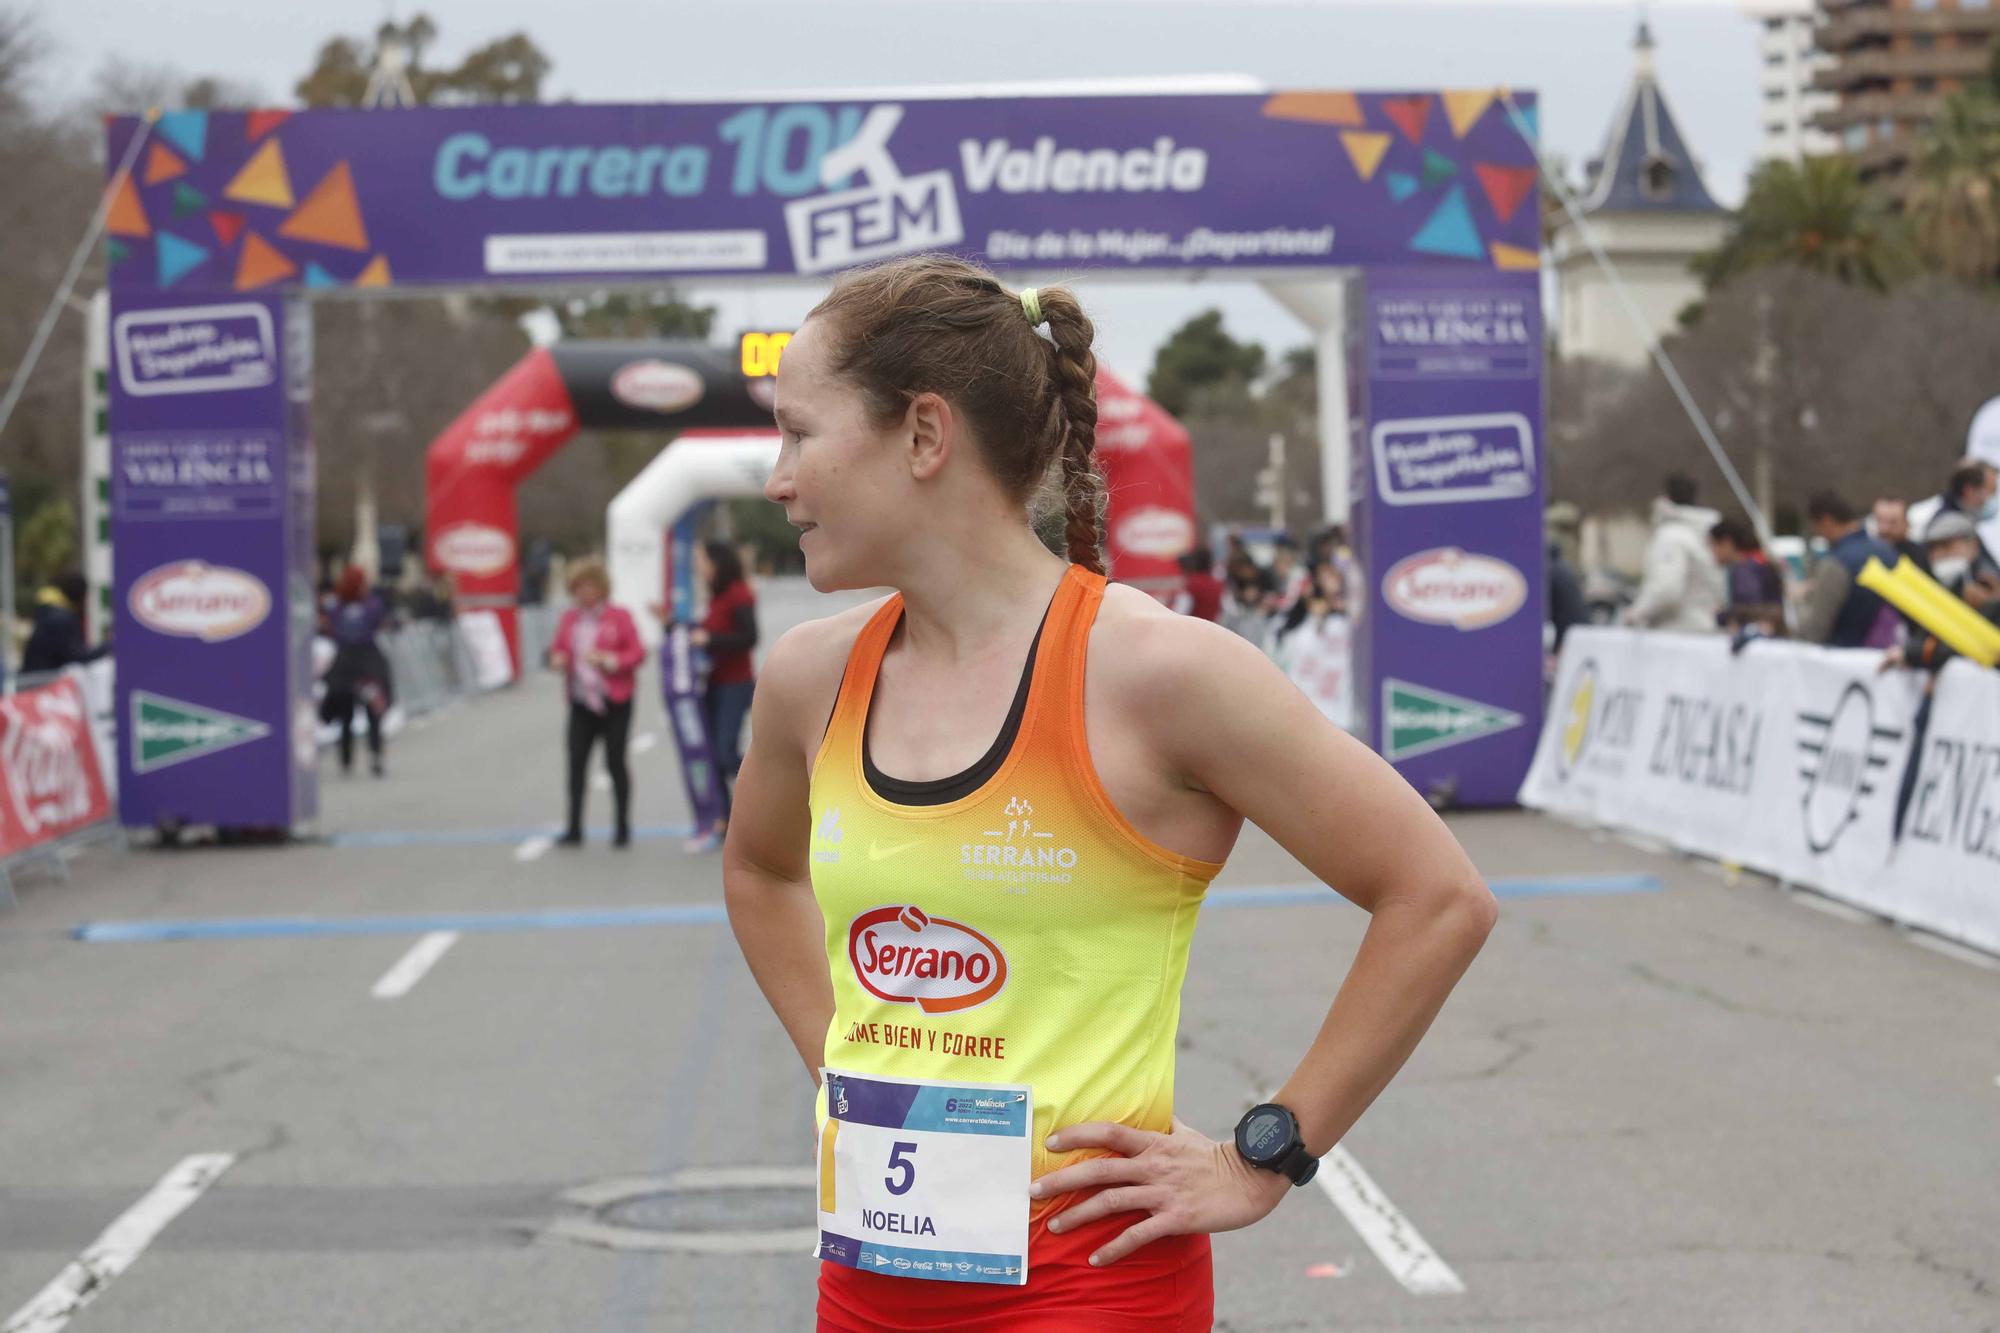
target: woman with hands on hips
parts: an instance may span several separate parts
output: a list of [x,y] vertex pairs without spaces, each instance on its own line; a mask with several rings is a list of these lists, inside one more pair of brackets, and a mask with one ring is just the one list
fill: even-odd
[[[1066,290],[1010,292],[978,266],[927,255],[845,276],[787,345],[775,391],[781,450],[765,492],[800,530],[808,579],[818,591],[891,587],[893,595],[788,631],[765,659],[722,863],[728,914],[751,971],[820,1089],[820,1330],[1206,1330],[1214,1317],[1209,1235],[1263,1219],[1344,1135],[1406,1061],[1496,922],[1495,899],[1436,813],[1386,763],[1333,725],[1249,642],[1103,579],[1092,324]],[[1317,1036],[1284,1087],[1218,1140],[1174,1118],[1173,1087],[1180,990],[1201,899],[1248,818],[1373,919]],[[870,1128],[956,1114],[969,1088],[978,1109],[1024,1107],[1026,1172],[991,1169],[967,1135]],[[1030,504],[1048,478],[1060,478],[1068,558],[1051,553],[1030,527]]]

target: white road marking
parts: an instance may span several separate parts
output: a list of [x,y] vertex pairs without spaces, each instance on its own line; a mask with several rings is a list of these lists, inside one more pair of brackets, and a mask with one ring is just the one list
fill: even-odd
[[1344,1148],[1338,1145],[1322,1158],[1315,1180],[1391,1274],[1410,1292],[1417,1295],[1463,1294],[1466,1287]]
[[0,1325],[0,1333],[57,1333],[122,1273],[169,1223],[196,1200],[237,1159],[234,1153],[213,1153],[187,1156],[74,1260],[50,1284]]
[[645,754],[655,747],[659,742],[659,733],[652,731],[639,734],[631,743],[631,751],[636,754]]
[[531,862],[538,859],[554,846],[554,838],[549,835],[535,835],[524,840],[515,850],[514,857],[518,862]]
[[426,934],[374,984],[371,994],[378,999],[396,999],[408,993],[459,938],[459,931],[435,931]]

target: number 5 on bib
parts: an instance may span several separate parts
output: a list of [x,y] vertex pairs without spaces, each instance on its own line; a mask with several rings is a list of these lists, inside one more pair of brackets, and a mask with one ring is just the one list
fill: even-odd
[[1033,1123],[1031,1090],[1023,1086],[939,1083],[855,1075],[824,1068],[828,1117],[821,1131],[818,1157],[819,1259],[892,1276],[1022,1286],[1027,1278],[1029,1139]]

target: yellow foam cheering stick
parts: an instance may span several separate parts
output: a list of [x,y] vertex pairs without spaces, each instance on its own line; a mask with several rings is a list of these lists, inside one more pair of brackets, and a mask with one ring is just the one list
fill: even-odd
[[1986,620],[1965,602],[1930,577],[1905,556],[1891,571],[1877,558],[1871,557],[1857,578],[1860,584],[1881,596],[1957,652],[1987,668],[2000,662],[2000,629]]

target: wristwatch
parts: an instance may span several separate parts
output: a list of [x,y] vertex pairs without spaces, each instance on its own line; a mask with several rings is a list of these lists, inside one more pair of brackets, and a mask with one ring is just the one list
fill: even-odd
[[1296,1117],[1282,1105],[1267,1103],[1252,1107],[1238,1123],[1235,1130],[1235,1145],[1240,1156],[1252,1166],[1286,1176],[1296,1185],[1303,1185],[1313,1178],[1320,1162],[1303,1143]]

